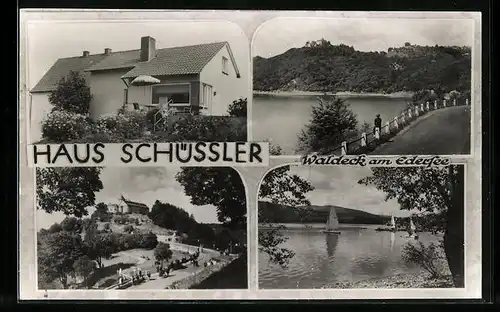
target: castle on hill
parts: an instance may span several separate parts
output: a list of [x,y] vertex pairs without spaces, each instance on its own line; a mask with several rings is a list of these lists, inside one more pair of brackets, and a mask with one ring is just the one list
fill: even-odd
[[139,214],[146,215],[150,212],[148,206],[142,203],[132,201],[127,199],[122,195],[121,196],[116,203],[110,203],[106,206],[108,206],[108,212],[115,214],[118,213],[134,213]]

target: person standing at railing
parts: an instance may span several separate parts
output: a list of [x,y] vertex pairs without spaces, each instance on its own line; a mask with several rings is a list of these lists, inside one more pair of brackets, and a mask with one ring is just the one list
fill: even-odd
[[381,129],[382,123],[382,119],[380,118],[380,114],[377,114],[375,119],[374,120],[374,127],[373,131],[375,135],[376,130],[374,129],[379,128],[379,132]]

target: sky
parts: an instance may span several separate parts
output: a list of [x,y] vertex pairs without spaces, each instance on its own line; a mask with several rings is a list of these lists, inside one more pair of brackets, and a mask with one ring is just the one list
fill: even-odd
[[[121,195],[130,200],[146,204],[150,209],[156,200],[172,204],[183,209],[194,216],[195,220],[201,223],[218,223],[215,207],[210,205],[202,206],[195,206],[190,203],[190,197],[184,194],[183,188],[175,179],[176,173],[180,171],[180,168],[171,167],[167,168],[161,167],[106,167],[102,170],[100,178],[103,184],[103,188],[100,192],[96,193],[96,203],[102,202],[107,203],[116,202]],[[61,213],[56,213],[48,214],[41,210],[37,210],[37,221],[36,219],[37,230],[50,227],[53,223],[62,221],[66,216]],[[95,210],[90,208],[88,216]]]
[[84,50],[94,54],[103,53],[105,48],[111,48],[114,52],[127,50],[140,49],[140,38],[144,36],[150,36],[156,39],[156,49],[179,46],[224,41],[228,41],[243,79],[248,76],[249,58],[249,40],[241,29],[235,24],[223,21],[201,21],[129,22],[103,21],[95,22],[72,21],[58,22],[33,22],[28,23],[27,30],[28,77],[27,88],[32,89],[48,70],[59,58],[80,56]]
[[306,194],[312,205],[332,205],[364,211],[370,213],[381,215],[393,215],[396,217],[404,217],[410,215],[410,212],[400,210],[400,206],[396,200],[385,201],[386,194],[378,190],[373,186],[366,186],[356,183],[361,179],[371,175],[371,169],[364,167],[353,167],[351,168],[339,166],[310,167],[306,166],[291,166],[289,174],[296,174],[309,182],[314,186],[314,190]]
[[271,20],[264,24],[254,33],[254,41],[252,46],[253,56],[269,57],[283,53],[292,48],[298,48],[304,46],[307,41],[319,40],[323,38],[329,41],[334,45],[343,44],[351,46],[360,51],[386,51],[390,47],[396,47],[403,46],[405,42],[421,45],[446,45],[473,46],[473,19],[423,19],[395,18],[391,19],[369,18],[357,18],[341,19],[323,18],[319,19],[303,18],[285,18]]

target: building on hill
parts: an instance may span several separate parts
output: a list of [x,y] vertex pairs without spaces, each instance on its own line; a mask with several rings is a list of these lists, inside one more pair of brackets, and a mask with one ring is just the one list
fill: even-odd
[[148,206],[142,203],[131,201],[121,196],[119,200],[115,203],[109,203],[108,206],[108,211],[111,213],[135,213],[145,215],[149,214],[149,210]]

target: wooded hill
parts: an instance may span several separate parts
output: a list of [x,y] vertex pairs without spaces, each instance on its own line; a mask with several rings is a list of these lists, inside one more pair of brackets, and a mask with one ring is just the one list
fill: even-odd
[[391,48],[386,52],[367,52],[357,51],[352,47],[345,45],[332,45],[329,41],[320,40],[306,43],[303,48],[293,48],[279,55],[268,58],[257,56],[253,58],[253,87],[255,91],[285,91],[298,90],[302,91],[390,93],[404,91],[415,91],[427,89],[432,89],[439,93],[449,92],[453,90],[465,92],[470,90],[471,78],[471,47],[418,46],[407,43],[402,47]]
[[373,214],[358,210],[336,206],[327,205],[323,206],[312,205],[307,207],[296,208],[289,206],[279,205],[268,202],[259,201],[259,222],[265,221],[273,223],[326,223],[329,215],[330,207],[335,207],[339,223],[360,224],[385,224],[390,221],[390,216],[385,216]]

